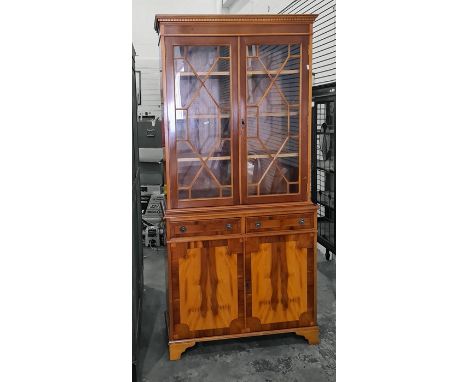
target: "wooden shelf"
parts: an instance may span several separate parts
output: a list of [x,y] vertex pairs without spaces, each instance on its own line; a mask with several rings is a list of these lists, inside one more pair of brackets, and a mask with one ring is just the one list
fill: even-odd
[[[195,115],[192,114],[188,116],[188,119],[205,119],[230,118],[230,114],[226,114],[214,115],[203,114]],[[263,113],[259,114],[258,117],[287,117],[289,113],[285,112],[265,112],[267,113]],[[290,112],[289,115],[290,116],[299,116],[299,112]],[[258,116],[257,115],[247,115],[248,118],[256,118]],[[186,119],[182,118],[178,118],[177,121],[183,121]]]
[[[267,73],[266,71],[262,70],[247,70],[247,75],[267,75]],[[280,75],[299,74],[299,70],[281,70],[279,73]],[[278,74],[278,71],[279,70],[270,70],[269,72],[268,70],[268,74],[272,74],[274,75]]]
[[[272,116],[277,117],[284,117],[288,116],[288,113],[286,112],[266,112],[264,113],[260,113],[259,112],[258,117],[268,117]],[[290,112],[289,115],[292,116],[297,116],[300,114],[297,112]],[[249,118],[254,118],[258,115],[254,114],[256,115],[248,115]]]
[[[270,154],[262,154],[248,155],[248,159],[267,159],[275,156],[276,154],[277,153],[274,153]],[[277,156],[277,158],[298,157],[298,153],[282,153]]]
[[[227,71],[214,71],[212,72],[197,72],[196,74],[199,76],[205,76],[209,74],[211,76],[229,76],[231,72]],[[175,74],[177,75],[175,76],[179,75],[182,77],[191,77],[195,76],[195,73],[191,72],[179,72]]]
[[218,117],[221,118],[230,118],[230,114],[212,115],[203,115],[199,114],[201,115],[189,115],[188,119],[217,119]]
[[[295,70],[280,70],[282,71],[274,70],[265,71],[263,70],[248,70],[246,75],[268,75],[266,74],[275,75],[279,73],[281,75],[299,74],[299,69]],[[219,76],[227,76],[231,75],[229,71],[214,71],[212,72],[197,72],[197,76],[204,76],[208,75]],[[182,77],[186,77],[195,76],[195,73],[191,72],[179,72],[175,74]]]
[[[203,157],[201,158],[205,161],[212,161],[210,160],[218,161],[231,160],[231,156],[219,156],[217,157]],[[183,158],[178,157],[177,160],[179,162],[197,162],[201,160],[197,157],[193,157]]]
[[[256,154],[248,155],[248,159],[268,159],[273,157],[277,154],[275,153],[270,153],[272,154]],[[220,156],[216,157],[203,157],[201,158],[205,161],[216,160],[218,161],[223,160],[231,160],[231,156]],[[178,162],[195,162],[201,160],[197,157],[190,157],[182,158],[178,157]],[[276,156],[278,157],[276,158],[282,158],[297,157],[300,155],[296,152],[292,152],[294,153],[282,153]]]

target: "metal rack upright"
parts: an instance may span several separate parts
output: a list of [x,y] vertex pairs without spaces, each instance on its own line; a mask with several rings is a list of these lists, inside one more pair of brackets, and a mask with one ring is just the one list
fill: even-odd
[[312,197],[315,203],[319,204],[318,217],[318,242],[325,247],[327,260],[330,260],[331,256],[336,254],[336,190],[335,186],[336,178],[335,147],[336,139],[336,83],[332,83],[324,85],[313,87],[313,127],[314,135],[312,143],[313,147],[312,186]]

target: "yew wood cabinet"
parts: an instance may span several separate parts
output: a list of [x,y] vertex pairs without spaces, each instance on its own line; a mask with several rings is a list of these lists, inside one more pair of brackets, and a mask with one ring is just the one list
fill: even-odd
[[168,251],[168,310],[167,319],[170,360],[179,359],[182,352],[197,342],[258,335],[293,332],[305,337],[312,345],[319,342],[316,306],[316,260],[317,206],[310,201],[311,129],[311,78],[312,24],[316,15],[157,15],[154,25],[160,36],[162,71],[163,122],[165,138],[167,202],[165,215]]

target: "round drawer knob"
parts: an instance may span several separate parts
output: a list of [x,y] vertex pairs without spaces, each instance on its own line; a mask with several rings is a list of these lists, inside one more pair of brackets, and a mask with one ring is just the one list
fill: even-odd
[[304,225],[305,223],[305,222],[304,218],[300,218],[298,222],[300,225]]
[[226,229],[228,230],[232,230],[232,224],[228,223],[227,225],[226,223]]
[[257,221],[255,224],[256,229],[257,228],[260,228],[261,226],[261,222]]
[[186,232],[187,228],[184,226],[182,226],[179,228],[180,232]]

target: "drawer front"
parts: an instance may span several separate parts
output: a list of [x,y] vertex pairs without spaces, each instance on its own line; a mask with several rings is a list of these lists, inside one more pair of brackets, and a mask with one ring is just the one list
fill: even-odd
[[280,231],[293,230],[310,229],[314,228],[314,213],[306,213],[304,214],[276,215],[268,216],[250,217],[246,219],[246,229],[247,233],[271,231]]
[[202,220],[173,223],[169,225],[171,237],[188,237],[205,236],[218,235],[239,234],[241,230],[240,218],[234,218],[230,219],[218,219]]

